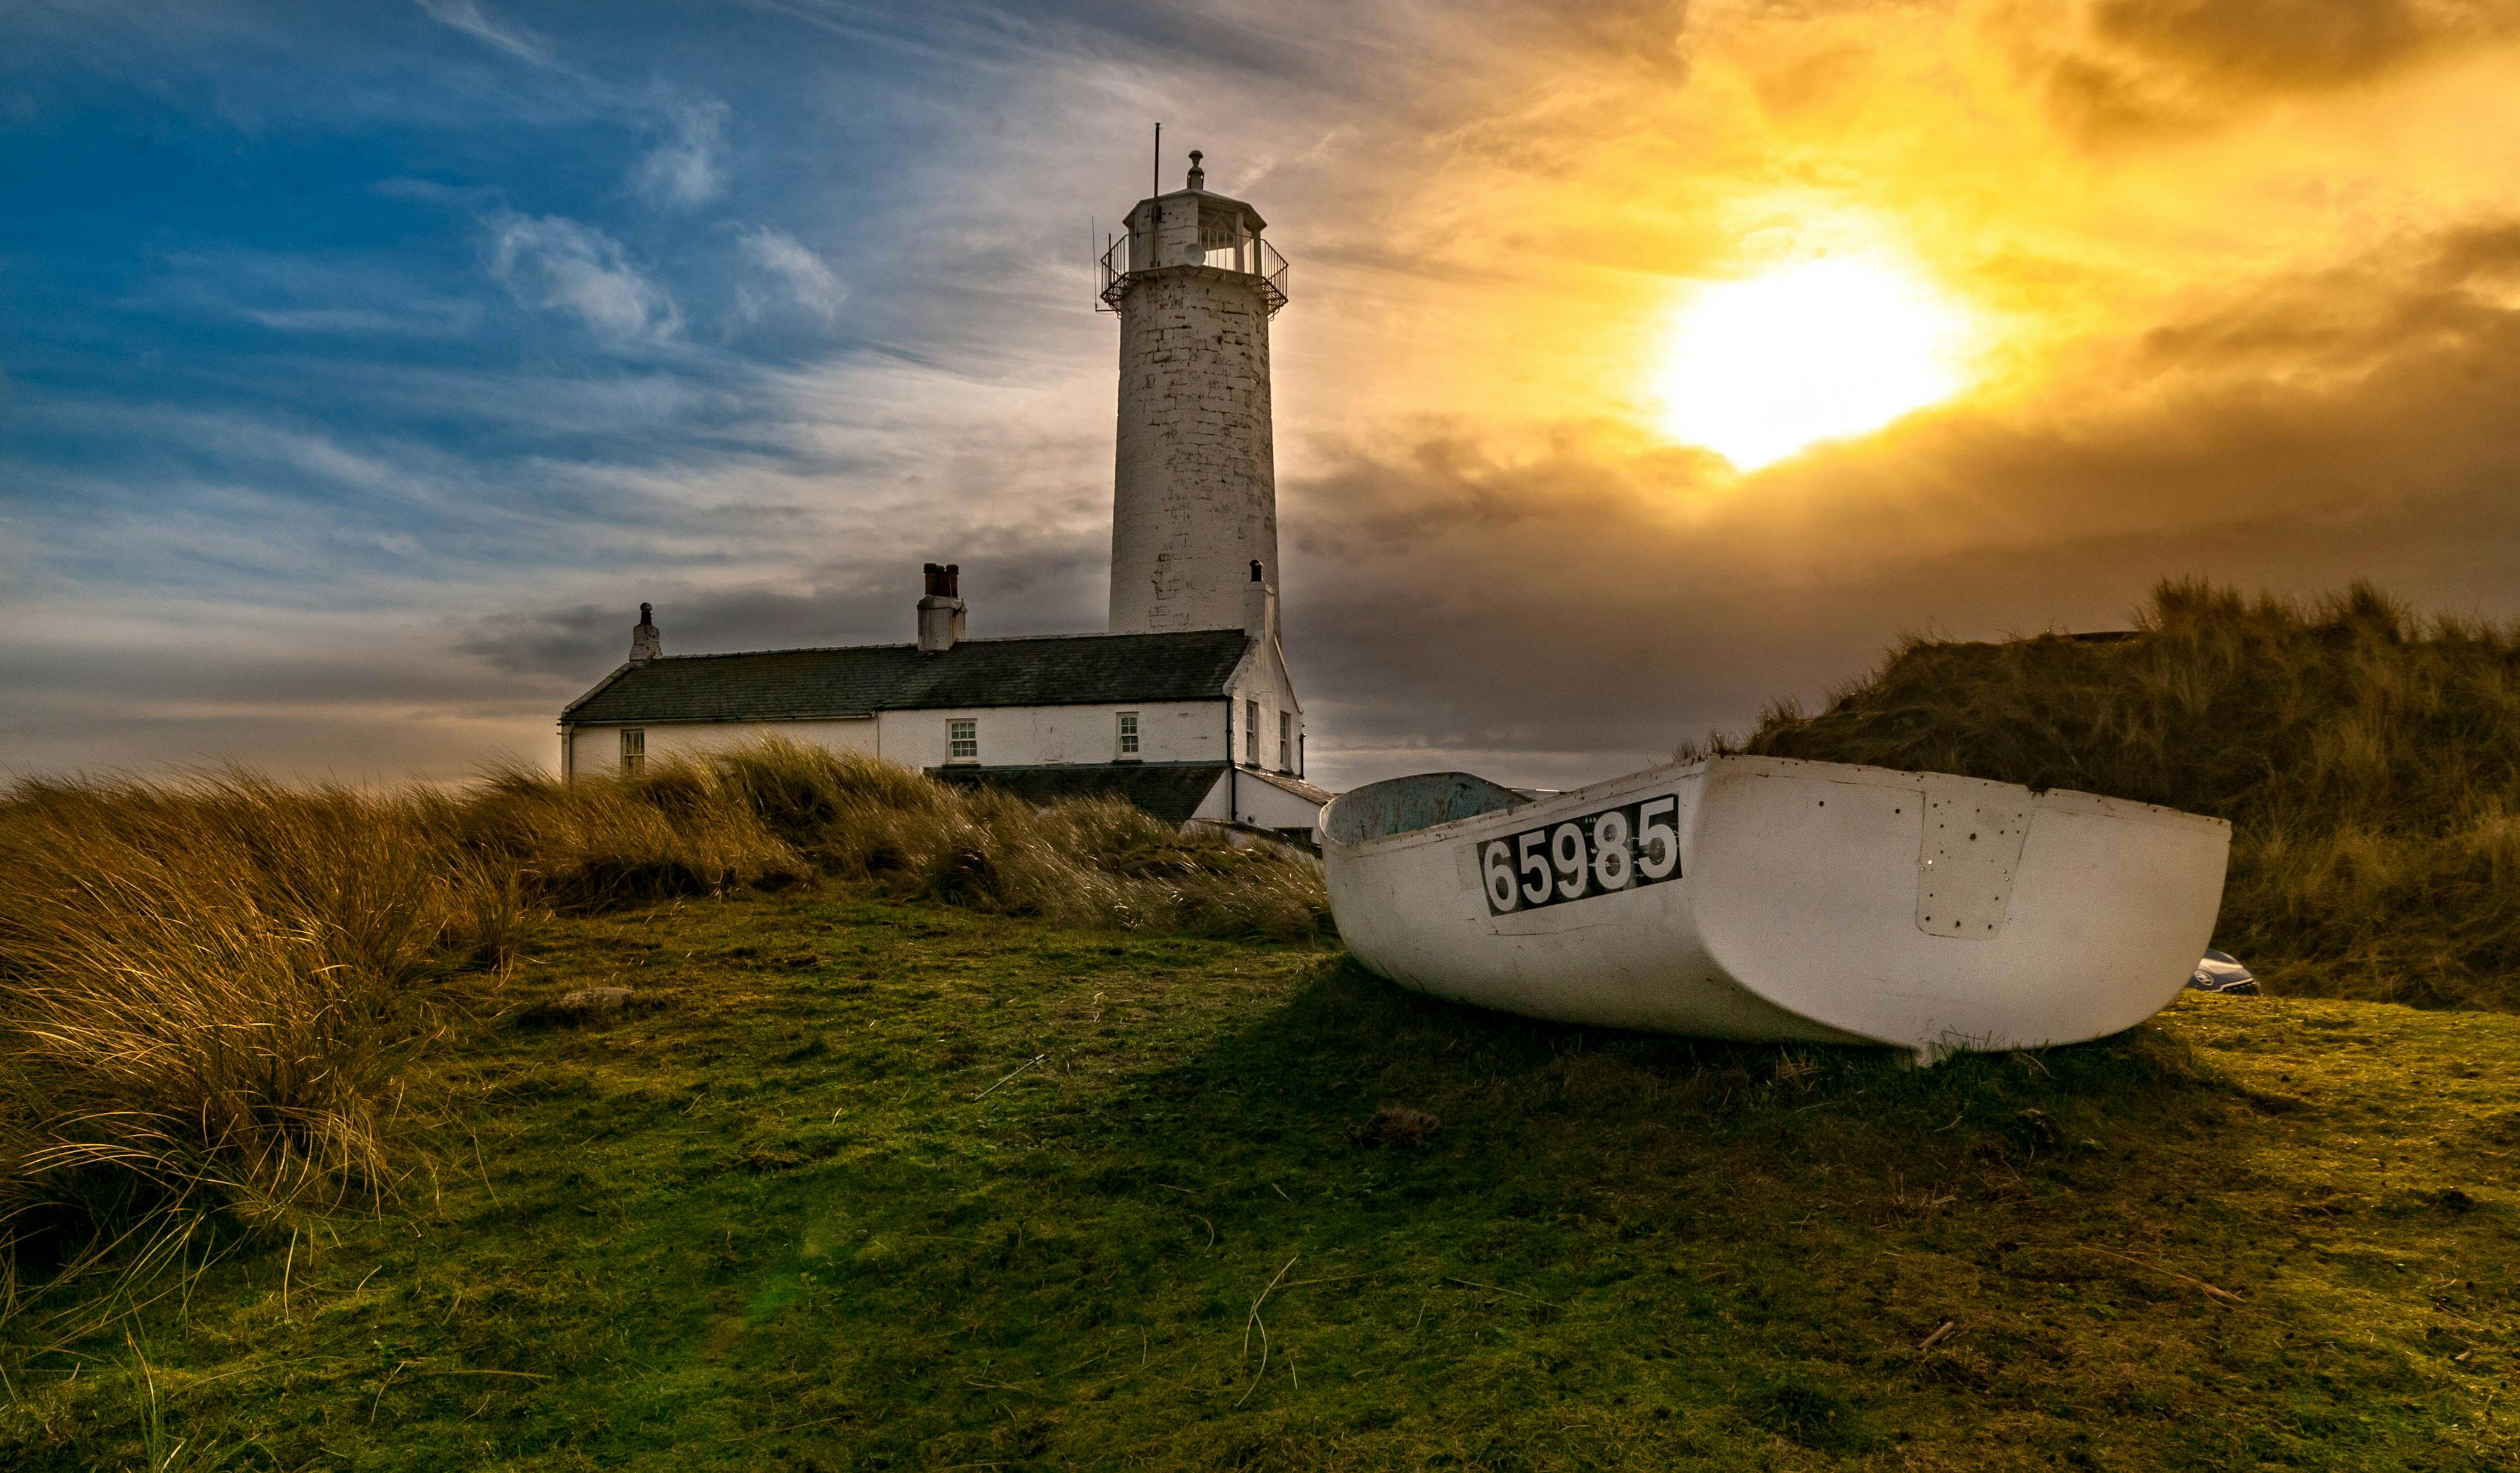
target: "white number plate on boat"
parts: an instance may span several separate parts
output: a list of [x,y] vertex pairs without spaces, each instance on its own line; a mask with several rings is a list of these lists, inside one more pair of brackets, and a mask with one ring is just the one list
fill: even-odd
[[1677,797],[1664,796],[1606,809],[1481,844],[1478,863],[1492,915],[1570,902],[1590,897],[1682,878]]

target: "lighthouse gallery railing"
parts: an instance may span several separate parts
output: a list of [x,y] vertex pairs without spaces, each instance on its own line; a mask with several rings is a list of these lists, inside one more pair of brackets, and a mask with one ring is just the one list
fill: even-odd
[[[1288,261],[1266,240],[1254,240],[1260,269],[1255,272],[1243,272],[1238,249],[1231,246],[1205,252],[1204,264],[1217,269],[1256,276],[1272,317],[1287,303]],[[1121,298],[1133,278],[1144,268],[1131,265],[1131,239],[1124,237],[1111,241],[1099,260],[1100,285],[1098,310],[1117,311]]]

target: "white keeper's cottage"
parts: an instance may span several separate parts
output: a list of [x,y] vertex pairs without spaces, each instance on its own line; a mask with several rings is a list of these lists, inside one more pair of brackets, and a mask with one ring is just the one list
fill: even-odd
[[1139,202],[1103,263],[1102,300],[1121,321],[1109,630],[1100,634],[967,639],[957,565],[926,565],[915,643],[667,657],[646,603],[626,662],[561,713],[562,772],[636,771],[650,759],[722,748],[770,734],[900,760],[951,781],[994,783],[1034,799],[1111,792],[1175,822],[1200,820],[1306,839],[1328,793],[1304,781],[1304,716],[1281,648],[1268,324],[1286,300],[1284,260],[1260,238],[1265,222],[1248,205],[1207,192],[1195,151],[1185,189]]

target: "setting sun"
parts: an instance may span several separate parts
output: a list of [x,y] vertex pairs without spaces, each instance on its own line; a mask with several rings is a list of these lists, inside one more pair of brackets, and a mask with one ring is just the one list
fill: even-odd
[[1707,286],[1686,301],[1673,318],[1657,387],[1662,403],[1661,428],[1674,438],[1714,449],[1742,470],[1755,470],[1820,441],[1864,434],[1955,394],[1965,385],[1960,356],[1972,333],[1969,316],[1931,288],[1879,259],[1829,257],[1791,263],[1745,280]]

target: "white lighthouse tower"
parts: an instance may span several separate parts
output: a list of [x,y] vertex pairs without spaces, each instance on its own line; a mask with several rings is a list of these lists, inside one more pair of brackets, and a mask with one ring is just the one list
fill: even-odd
[[1285,300],[1286,263],[1260,238],[1265,223],[1248,205],[1208,193],[1193,151],[1185,189],[1145,199],[1129,212],[1127,238],[1107,243],[1099,297],[1122,321],[1108,631],[1059,636],[968,637],[958,564],[926,564],[914,643],[668,657],[645,603],[626,664],[562,712],[562,770],[641,772],[648,758],[712,751],[759,735],[915,762],[942,781],[978,783],[1042,802],[1084,796],[1119,797],[1171,823],[1204,823],[1308,847],[1329,794],[1306,780],[1307,726],[1280,639],[1268,326]]
[[1285,302],[1285,262],[1260,238],[1265,222],[1249,205],[1205,191],[1200,152],[1192,151],[1186,189],[1142,200],[1126,216],[1127,234],[1104,258],[1102,300],[1121,317],[1109,631],[1120,634],[1241,626],[1270,645],[1276,644],[1278,567],[1269,350],[1269,320]]

